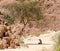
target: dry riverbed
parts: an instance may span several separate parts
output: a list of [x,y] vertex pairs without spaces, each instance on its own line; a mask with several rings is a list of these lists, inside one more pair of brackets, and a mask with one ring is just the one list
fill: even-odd
[[[24,39],[24,43],[28,45],[23,46],[22,44],[20,48],[13,49],[9,49],[1,50],[0,51],[53,51],[54,45],[53,37],[57,34],[56,33],[60,32],[58,31],[59,32],[51,31],[47,31],[46,33],[39,36],[40,37],[33,36],[29,36],[25,38]],[[41,39],[42,40],[42,44],[38,44],[39,40],[37,39]]]

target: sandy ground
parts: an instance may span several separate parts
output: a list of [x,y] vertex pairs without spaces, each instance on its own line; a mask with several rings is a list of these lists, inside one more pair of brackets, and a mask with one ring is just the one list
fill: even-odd
[[[54,43],[53,38],[56,34],[57,33],[59,32],[51,31],[47,31],[46,34],[40,35],[39,37],[33,36],[28,36],[28,37],[24,39],[24,43],[29,45],[27,46],[29,47],[24,46],[26,47],[22,46],[20,48],[14,49],[10,49],[0,50],[1,51],[53,51],[53,47]],[[42,40],[42,44],[40,45],[36,44],[40,41],[37,39],[41,39]]]

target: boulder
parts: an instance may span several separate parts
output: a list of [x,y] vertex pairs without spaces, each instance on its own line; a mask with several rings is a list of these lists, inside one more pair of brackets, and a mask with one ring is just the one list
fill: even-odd
[[19,43],[18,39],[14,39],[10,41],[10,47],[13,48],[17,48],[19,45]]
[[4,25],[0,25],[0,38],[4,36],[4,34],[7,30],[5,26]]

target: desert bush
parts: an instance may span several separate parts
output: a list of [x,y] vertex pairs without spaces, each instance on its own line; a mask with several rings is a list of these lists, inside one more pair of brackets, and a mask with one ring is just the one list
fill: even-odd
[[58,33],[56,37],[55,35],[55,42],[54,51],[60,51],[60,33]]
[[9,25],[14,23],[14,18],[13,18],[8,15],[4,15],[4,17],[6,21]]
[[21,22],[25,22],[23,21],[26,20],[29,22],[31,20],[40,20],[43,16],[42,10],[41,7],[42,4],[39,2],[33,2],[25,3],[27,2],[20,3],[17,2],[3,6],[5,8],[8,10],[10,10],[12,17],[17,18],[19,19],[20,17]]
[[[26,23],[31,24],[31,21],[36,21],[36,22],[43,18],[42,6],[41,8],[42,4],[42,3],[37,1],[35,2],[30,2],[26,3],[28,2],[24,2],[20,3],[22,2],[17,2],[10,4],[2,6],[4,8],[10,11],[10,14],[7,16],[11,15],[14,19],[15,17],[15,21],[17,18],[20,22],[21,23],[25,24],[24,25],[24,27],[21,32],[22,32],[26,26],[28,24]],[[12,23],[13,21],[10,22]],[[11,20],[13,19],[9,19]],[[21,34],[22,34],[23,33],[21,33]]]

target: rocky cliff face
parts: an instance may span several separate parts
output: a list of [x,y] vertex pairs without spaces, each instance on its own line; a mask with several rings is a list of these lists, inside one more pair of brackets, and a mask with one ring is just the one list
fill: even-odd
[[[45,7],[45,14],[47,18],[49,18],[50,22],[53,24],[50,24],[51,27],[50,28],[54,30],[60,30],[60,23],[59,22],[60,22],[60,0],[44,0],[45,5],[46,4],[46,7]],[[54,22],[53,21],[51,22],[52,18],[54,18]],[[50,18],[49,17],[50,17]]]
[[[60,22],[59,24],[60,20],[60,0],[28,0],[30,1],[42,1],[40,2],[44,3],[44,8],[43,9],[45,20],[43,20],[39,22],[41,24],[39,25],[41,29],[45,29],[56,30],[54,31],[59,30],[60,30]],[[11,3],[15,2],[17,0],[9,0],[11,1],[7,0],[3,0],[0,2],[0,6],[4,4]],[[4,9],[1,8],[0,11],[4,12]],[[43,28],[41,28],[42,25]],[[27,0],[26,0],[26,1],[27,1]]]

